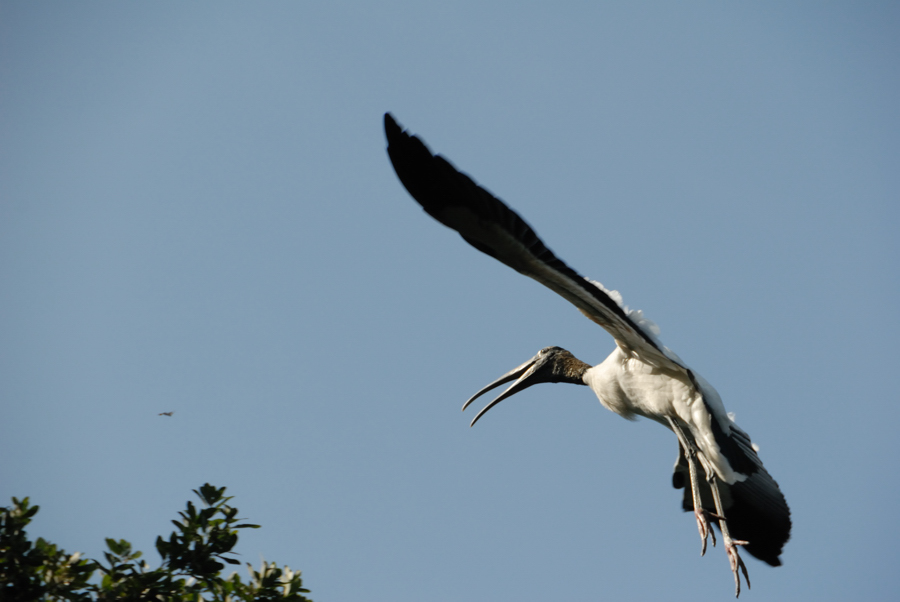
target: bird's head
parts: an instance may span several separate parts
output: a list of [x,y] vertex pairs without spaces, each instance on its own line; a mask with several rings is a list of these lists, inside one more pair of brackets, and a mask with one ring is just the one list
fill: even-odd
[[516,381],[501,394],[482,409],[473,419],[470,426],[474,425],[487,411],[503,400],[533,385],[541,383],[556,383],[560,382],[578,384],[585,384],[582,379],[583,374],[590,366],[584,362],[574,357],[572,353],[560,347],[547,347],[539,351],[536,356],[497,379],[480,390],[464,403],[463,411],[476,399],[485,393],[499,386],[511,381]]

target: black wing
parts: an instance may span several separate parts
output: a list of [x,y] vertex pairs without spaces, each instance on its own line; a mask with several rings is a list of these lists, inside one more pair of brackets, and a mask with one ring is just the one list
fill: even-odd
[[605,289],[580,275],[555,256],[523,219],[506,205],[441,156],[432,154],[420,139],[403,131],[388,112],[384,119],[389,156],[398,177],[411,196],[436,220],[458,232],[469,244],[519,272],[536,280],[568,300],[590,319],[606,329],[615,339],[619,346],[639,356],[648,363],[687,371],[686,367],[647,330],[640,325]]

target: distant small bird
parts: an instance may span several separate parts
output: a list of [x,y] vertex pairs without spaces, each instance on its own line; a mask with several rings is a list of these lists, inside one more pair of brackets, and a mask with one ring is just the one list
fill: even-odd
[[463,406],[463,410],[485,392],[512,381],[512,385],[477,414],[472,425],[497,403],[536,383],[562,382],[589,386],[606,408],[626,418],[647,417],[674,431],[680,445],[673,475],[674,488],[685,488],[682,504],[685,511],[694,511],[701,538],[701,555],[705,553],[708,536],[717,543],[709,522],[719,526],[739,597],[741,586],[740,573],[750,586],[747,570],[736,546],[744,546],[749,553],[772,566],[779,566],[781,550],[791,534],[790,510],[776,482],[765,469],[750,438],[730,417],[715,389],[658,340],[658,328],[638,311],[624,307],[620,294],[578,274],[550,251],[521,217],[441,156],[434,156],[420,139],[403,131],[389,113],[383,117],[390,160],[399,179],[411,196],[435,219],[458,232],[470,245],[557,292],[612,335],[617,346],[604,362],[592,367],[558,346],[543,348],[536,356],[475,393]]
[[171,411],[167,412],[163,412],[159,413],[159,416],[167,416],[171,417],[174,413],[174,411]]

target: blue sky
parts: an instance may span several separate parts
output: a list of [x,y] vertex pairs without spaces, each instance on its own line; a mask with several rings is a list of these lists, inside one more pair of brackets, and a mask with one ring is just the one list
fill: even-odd
[[897,420],[898,194],[900,190],[900,8],[890,2],[492,3],[77,3],[5,1],[0,13],[0,499],[29,496],[42,507],[31,532],[71,550],[99,556],[105,537],[126,538],[154,559],[153,542],[202,482],[226,486],[245,516],[264,528],[241,536],[241,559],[258,564],[260,556],[301,570],[314,600],[723,600],[731,597],[732,579],[720,547],[700,558],[696,528],[669,482],[677,444],[672,434],[648,421],[629,423],[603,409],[587,388],[542,385],[503,402],[471,429],[460,407],[468,395],[549,345],[562,345],[586,361],[598,363],[614,348],[611,338],[556,295],[474,250],[422,212],[397,182],[385,154],[381,119],[385,110],[522,214],[555,252],[577,270],[615,290],[661,326],[663,341],[716,387],[787,496],[795,525],[778,570],[748,558],[752,587],[743,600],[897,600]]

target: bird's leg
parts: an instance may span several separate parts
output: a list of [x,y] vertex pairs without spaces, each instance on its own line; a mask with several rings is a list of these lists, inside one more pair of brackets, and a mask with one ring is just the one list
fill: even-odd
[[713,545],[717,545],[715,534],[711,528],[707,516],[707,511],[703,509],[700,497],[698,472],[696,464],[696,457],[697,451],[693,444],[687,438],[679,425],[671,417],[667,417],[671,427],[678,439],[683,451],[689,468],[690,482],[695,517],[697,521],[698,529],[701,539],[701,556],[705,555],[708,535],[712,537]]
[[714,533],[710,527],[707,515],[716,519],[722,532],[724,545],[736,583],[736,598],[740,593],[740,568],[749,589],[750,583],[746,567],[737,550],[737,545],[746,545],[748,541],[736,540],[732,539],[728,529],[716,475],[712,468],[704,465],[704,469],[713,498],[716,510],[716,515],[708,512],[702,508],[696,464],[697,460],[697,449],[674,419],[667,417],[671,428],[676,434],[685,454],[689,469],[695,513],[702,541],[701,556],[706,551],[706,534],[711,535],[715,546],[716,542]]
[[735,540],[731,538],[725,517],[719,489],[717,477],[714,472],[710,472],[708,478],[716,508],[717,513],[719,516],[718,523],[722,534],[724,546],[729,560],[732,572],[734,576],[736,587],[736,597],[739,597],[741,590],[739,568],[743,575],[749,589],[751,587],[747,569],[738,552],[737,546],[742,545],[748,545],[747,541],[739,540]]
[[716,544],[715,535],[709,524],[706,511],[702,508],[701,498],[699,490],[699,480],[697,475],[696,458],[696,453],[694,449],[690,447],[686,449],[686,458],[688,463],[689,469],[694,510],[695,515],[701,540],[701,556],[705,555],[707,544],[707,537],[711,534],[714,547]]

